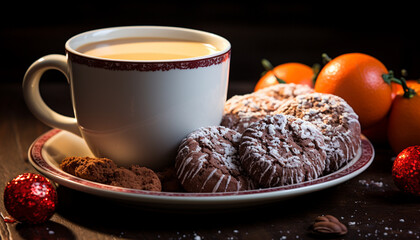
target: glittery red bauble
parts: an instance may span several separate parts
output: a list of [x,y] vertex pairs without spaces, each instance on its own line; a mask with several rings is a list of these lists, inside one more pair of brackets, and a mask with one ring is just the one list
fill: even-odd
[[412,146],[405,149],[399,153],[395,160],[393,164],[392,172],[392,176],[395,184],[399,189],[405,192],[419,196],[420,196],[420,146]]
[[7,211],[14,219],[21,222],[33,224],[41,223],[46,221],[54,214],[57,203],[57,194],[52,184],[44,177],[40,175],[31,173],[25,173],[18,176],[8,183],[4,192],[4,204]]

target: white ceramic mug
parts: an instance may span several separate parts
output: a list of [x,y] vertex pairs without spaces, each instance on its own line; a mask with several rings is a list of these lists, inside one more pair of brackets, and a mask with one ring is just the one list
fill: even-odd
[[[186,28],[149,26],[134,26],[99,29],[82,33],[71,38],[65,44],[66,56],[53,54],[42,57],[31,65],[24,76],[23,86],[24,96],[28,107],[39,120],[52,127],[66,130],[82,137],[95,156],[111,158],[117,165],[126,166],[136,164],[154,169],[163,168],[172,164],[180,141],[189,133],[200,127],[220,124],[227,93],[230,57],[230,43],[224,38],[214,34]],[[150,61],[114,60],[91,56],[78,52],[77,48],[85,44],[100,41],[128,37],[162,37],[205,42],[217,47],[219,52],[205,56],[178,60]],[[65,75],[69,82],[75,118],[64,116],[49,108],[42,99],[39,90],[39,81],[44,72],[50,69],[57,69]]]

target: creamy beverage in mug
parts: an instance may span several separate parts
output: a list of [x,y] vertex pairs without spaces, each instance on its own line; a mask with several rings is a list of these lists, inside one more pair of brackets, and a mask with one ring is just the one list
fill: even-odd
[[[157,170],[169,166],[173,163],[179,143],[187,134],[200,127],[220,124],[227,93],[230,57],[230,43],[223,37],[203,31],[174,27],[146,26],[133,26],[100,29],[78,34],[67,41],[65,45],[66,55],[52,54],[40,58],[29,67],[24,77],[23,85],[24,97],[29,108],[37,118],[52,127],[69,131],[82,137],[95,156],[110,158],[122,167],[136,164]],[[39,92],[39,82],[43,73],[50,69],[59,70],[66,76],[69,82],[75,118],[61,115],[48,107],[43,100]]]
[[76,50],[87,55],[110,59],[127,60],[161,60],[182,59],[187,58],[200,57],[216,53],[219,51],[216,47],[208,43],[195,41],[191,41],[167,38],[123,38],[119,39],[116,39],[85,44]]

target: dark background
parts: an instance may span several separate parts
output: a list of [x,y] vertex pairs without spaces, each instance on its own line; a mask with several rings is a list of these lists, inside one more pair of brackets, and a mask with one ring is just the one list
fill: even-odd
[[[420,27],[419,8],[413,4],[406,5],[401,2],[375,3],[348,1],[297,3],[289,3],[269,1],[256,1],[236,3],[221,1],[190,3],[151,1],[111,1],[99,3],[64,1],[57,1],[53,4],[43,5],[39,2],[26,2],[14,0],[1,5],[0,23],[0,185],[4,187],[7,181],[24,172],[37,172],[28,161],[27,150],[35,138],[46,132],[49,128],[38,121],[25,107],[20,86],[25,72],[31,63],[45,55],[53,53],[64,54],[64,45],[67,39],[81,32],[98,28],[129,25],[161,25],[185,27],[209,31],[226,37],[232,44],[232,54],[230,82],[235,85],[230,89],[249,91],[257,81],[262,70],[260,63],[261,58],[270,59],[273,64],[295,61],[310,65],[321,62],[321,54],[325,52],[331,57],[350,52],[364,52],[381,60],[388,68],[398,72],[404,67],[412,78],[420,78],[420,48],[417,33]],[[309,227],[315,217],[324,214],[331,214],[348,226],[349,233],[341,239],[411,239],[419,236],[418,200],[404,194],[396,188],[391,177],[392,156],[390,148],[375,148],[375,159],[370,167],[362,174],[347,182],[332,188],[271,205],[223,213],[186,215],[138,210],[126,205],[109,207],[110,201],[61,186],[59,190],[59,209],[50,222],[38,227],[19,224],[6,224],[0,219],[0,238],[5,234],[7,239],[25,239],[61,237],[65,239],[111,239],[144,238],[148,239],[192,237],[197,234],[207,240],[217,237],[221,239],[280,238],[295,239],[299,236],[306,239],[316,239],[309,236]],[[57,70],[46,73],[41,82],[45,88],[43,97],[49,97],[53,109],[68,116],[72,114],[71,104],[65,79]],[[4,206],[0,204],[1,213],[6,214]]]
[[[419,28],[418,8],[413,4],[406,4],[395,2],[368,5],[368,1],[364,2],[337,1],[332,3],[313,2],[307,3],[296,2],[292,3],[279,1],[219,2],[205,2],[201,1],[188,3],[152,1],[124,1],[103,3],[73,2],[69,4],[57,1],[54,5],[43,5],[37,2],[25,3],[16,1],[9,7],[2,7],[0,41],[1,65],[0,63],[1,83],[21,82],[24,74],[29,65],[40,57],[52,53],[64,53],[64,45],[67,39],[78,33],[98,28],[131,25],[156,25],[186,27],[213,32],[226,38],[232,43],[232,56],[230,78],[231,83],[256,83],[263,69],[260,64],[261,58],[267,58],[275,65],[292,61],[304,63],[310,65],[321,62],[321,53],[327,53],[331,58],[347,52],[362,52],[372,55],[384,63],[386,67],[398,73],[403,69],[408,70],[408,78],[420,78],[420,69],[418,68],[420,49],[417,33]],[[48,71],[43,81],[65,82],[64,77],[58,72]]]

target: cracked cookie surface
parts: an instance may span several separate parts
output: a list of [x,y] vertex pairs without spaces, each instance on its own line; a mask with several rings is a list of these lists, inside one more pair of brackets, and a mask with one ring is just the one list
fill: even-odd
[[295,117],[281,114],[279,115],[269,115],[247,128],[242,136],[239,151],[242,165],[244,169],[258,187],[272,187],[292,184],[315,179],[321,175],[325,168],[325,162],[326,156],[324,139],[321,132],[311,123]]
[[337,170],[356,156],[361,145],[360,135],[361,129],[357,114],[353,110],[344,99],[335,95],[322,93],[311,93],[298,96],[290,100],[281,106],[275,113],[291,115],[310,122],[317,126],[323,134],[326,145],[327,159],[326,173],[332,172]]
[[292,83],[288,84],[279,84],[265,88],[255,92],[243,95],[236,95],[227,100],[224,109],[224,114],[222,120],[221,125],[235,130],[241,133],[251,124],[268,115],[270,115],[280,107],[284,103],[288,100],[300,95],[314,92],[314,90],[307,85],[295,84]]
[[315,90],[307,85],[299,84],[289,83],[287,84],[279,84],[268,87],[255,92],[255,94],[268,96],[273,98],[283,103],[288,100],[304,94],[313,93],[314,91]]
[[238,95],[234,96],[226,101],[222,120],[221,125],[242,133],[249,125],[255,122],[276,110],[281,106],[281,102],[271,97],[260,94],[250,93],[252,94]]
[[231,129],[221,126],[210,126],[208,127],[203,127],[191,133],[181,142],[175,162],[175,168],[178,178],[185,190],[189,192],[231,192],[251,189],[250,182],[244,173],[240,164],[238,154],[238,147],[241,135],[237,132]]

